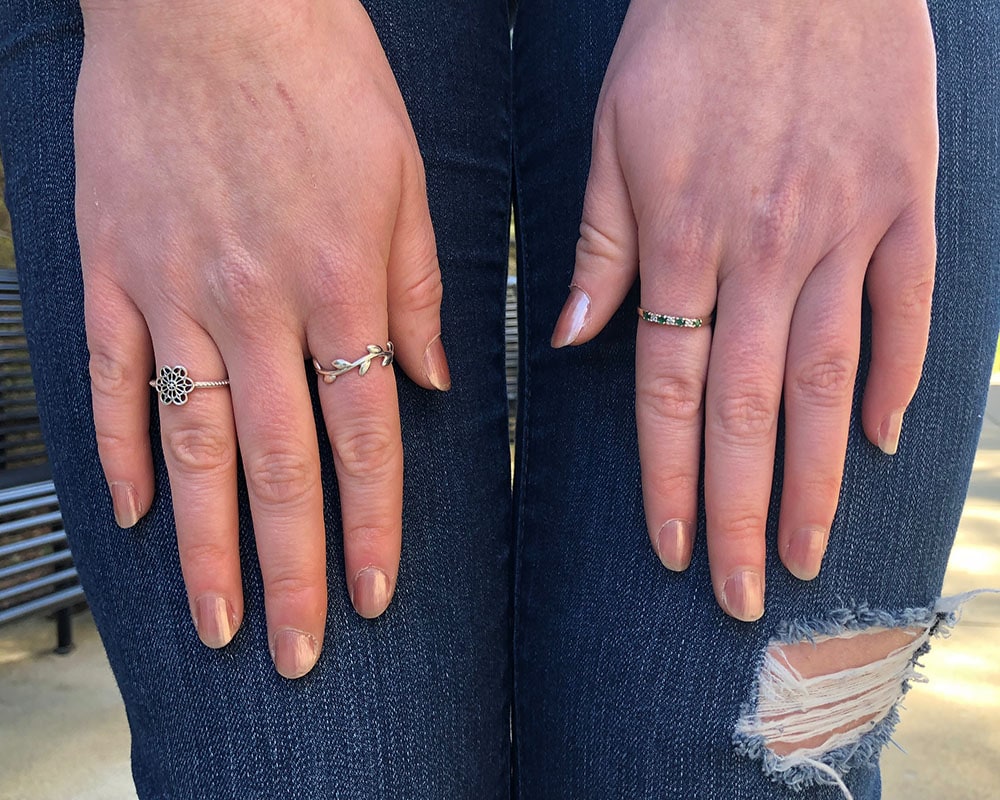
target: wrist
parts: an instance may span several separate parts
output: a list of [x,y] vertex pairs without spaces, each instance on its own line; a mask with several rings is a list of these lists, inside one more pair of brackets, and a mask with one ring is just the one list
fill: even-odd
[[279,3],[261,3],[248,0],[190,0],[184,3],[172,0],[80,0],[88,44],[110,44],[126,50],[133,50],[147,58],[166,56],[174,58],[222,58],[251,49],[258,51],[269,41],[304,37],[319,15],[325,15],[330,4],[316,0],[283,0]]

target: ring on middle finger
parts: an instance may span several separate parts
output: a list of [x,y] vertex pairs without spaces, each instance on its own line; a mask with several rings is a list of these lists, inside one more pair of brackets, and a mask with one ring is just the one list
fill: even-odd
[[393,363],[394,355],[394,346],[390,340],[385,347],[378,345],[367,345],[367,354],[352,362],[344,359],[335,359],[329,368],[324,368],[317,358],[313,358],[313,367],[317,374],[322,377],[323,381],[329,384],[334,382],[338,377],[357,368],[361,377],[366,374],[374,360],[381,359],[383,368]]

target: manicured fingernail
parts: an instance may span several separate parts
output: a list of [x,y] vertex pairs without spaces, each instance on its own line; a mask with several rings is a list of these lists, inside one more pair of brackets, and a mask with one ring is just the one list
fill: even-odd
[[426,347],[423,359],[423,366],[425,374],[432,385],[439,391],[448,391],[451,387],[450,372],[440,334],[437,334]]
[[900,437],[903,418],[903,411],[897,411],[887,416],[881,423],[878,436],[878,443],[881,450],[888,455],[895,455],[898,450],[899,441]]
[[672,519],[663,525],[657,535],[657,553],[664,566],[670,570],[678,572],[686,570],[690,563],[693,540],[692,534],[693,526],[688,520]]
[[296,679],[305,675],[314,667],[319,655],[319,646],[317,640],[309,634],[295,629],[284,629],[275,634],[272,644],[272,657],[277,671],[285,678]]
[[388,578],[384,572],[374,567],[370,567],[361,571],[355,578],[352,600],[358,615],[368,619],[373,619],[381,615],[388,606],[390,598],[390,586]]
[[805,581],[813,580],[819,573],[827,542],[827,532],[821,529],[808,528],[798,530],[791,534],[784,561],[785,565],[796,578]]
[[571,286],[569,296],[555,327],[551,340],[551,347],[560,348],[574,343],[582,330],[589,316],[591,304],[591,300],[587,292],[577,286]]
[[131,528],[136,524],[142,515],[141,507],[137,493],[132,483],[121,481],[110,482],[110,490],[112,497],[114,514],[117,524],[122,528]]
[[726,581],[723,591],[723,599],[726,611],[732,616],[742,621],[751,622],[758,620],[764,613],[764,594],[763,577],[758,571],[749,569],[733,573]]
[[194,604],[194,621],[200,639],[206,646],[216,649],[223,647],[231,641],[237,628],[237,621],[232,607],[225,598],[215,595],[207,595],[197,598]]

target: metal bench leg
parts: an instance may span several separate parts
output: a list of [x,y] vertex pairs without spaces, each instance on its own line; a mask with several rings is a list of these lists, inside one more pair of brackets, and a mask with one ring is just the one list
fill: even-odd
[[57,646],[55,649],[55,653],[62,655],[72,652],[75,647],[72,636],[72,617],[70,609],[64,608],[56,613],[57,635]]

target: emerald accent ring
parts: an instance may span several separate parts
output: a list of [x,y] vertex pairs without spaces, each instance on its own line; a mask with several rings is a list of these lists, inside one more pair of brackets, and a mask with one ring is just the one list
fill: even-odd
[[323,381],[329,384],[334,382],[338,377],[357,368],[360,376],[364,376],[370,368],[373,361],[381,358],[383,368],[393,363],[394,355],[394,346],[390,340],[385,347],[378,345],[367,345],[367,354],[353,362],[342,359],[336,359],[329,368],[324,368],[317,359],[313,358],[313,367],[317,374],[322,377]]
[[701,328],[712,324],[713,315],[711,314],[705,317],[687,317],[655,313],[639,307],[637,310],[640,318],[645,321],[659,325],[682,328]]
[[171,366],[162,366],[156,378],[149,381],[149,385],[157,391],[160,402],[166,405],[184,405],[188,400],[190,393],[196,389],[229,386],[230,382],[226,379],[209,381],[194,381],[188,375],[187,370],[183,365]]

